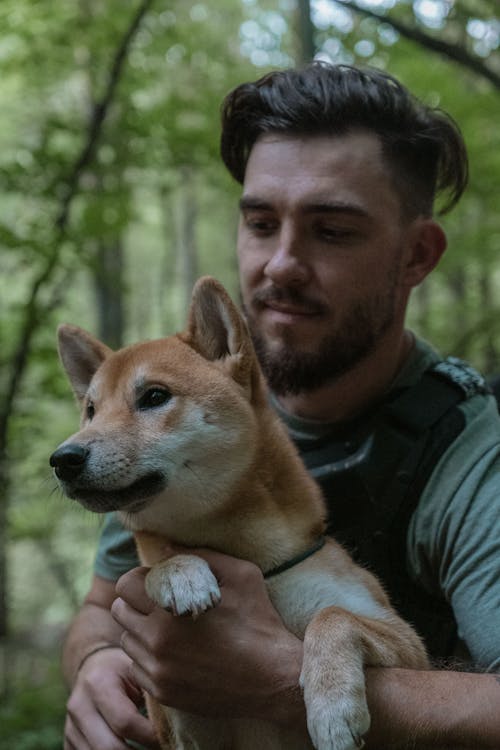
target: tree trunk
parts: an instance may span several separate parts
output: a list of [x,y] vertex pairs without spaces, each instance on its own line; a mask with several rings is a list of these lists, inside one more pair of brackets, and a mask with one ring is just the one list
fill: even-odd
[[[490,326],[485,326],[484,337],[484,343],[482,347],[484,359],[482,366],[485,373],[490,374],[500,371],[500,357],[495,342],[495,338],[493,334],[493,328]],[[483,311],[488,311],[494,309],[491,274],[491,269],[485,268],[481,270],[479,282],[480,287]]]
[[298,33],[299,41],[298,64],[303,65],[310,63],[313,60],[317,50],[316,49],[314,38],[314,26],[312,22],[311,15],[310,0],[298,0]]
[[114,243],[110,244],[99,242],[96,255],[96,264],[94,276],[94,283],[98,314],[98,330],[100,339],[113,349],[123,347],[124,330],[123,278],[124,264],[124,254],[121,240],[119,237]]
[[196,226],[198,211],[196,188],[192,170],[186,166],[181,169],[182,184],[181,193],[180,229],[178,245],[178,266],[183,292],[184,319],[189,308],[193,286],[199,275],[198,252],[196,237]]
[[8,632],[8,598],[7,587],[9,578],[8,573],[7,542],[7,512],[9,493],[9,486],[10,474],[8,470],[6,456],[4,456],[3,465],[0,469],[0,476],[2,479],[0,486],[0,651],[1,649],[1,640],[7,636]]
[[454,326],[456,330],[463,331],[467,329],[468,318],[467,311],[467,290],[468,282],[466,272],[464,268],[457,268],[450,272],[447,281],[448,287],[453,296],[456,303],[454,315]]

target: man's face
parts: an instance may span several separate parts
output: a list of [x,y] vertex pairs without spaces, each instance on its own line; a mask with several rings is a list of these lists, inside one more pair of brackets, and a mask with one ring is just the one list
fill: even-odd
[[313,390],[338,378],[374,351],[383,339],[403,325],[408,289],[402,282],[403,257],[409,238],[410,224],[402,219],[400,205],[376,136],[366,132],[353,132],[344,136],[304,138],[268,135],[258,140],[251,152],[245,176],[238,236],[238,249],[242,298],[258,355],[271,388],[279,395]]

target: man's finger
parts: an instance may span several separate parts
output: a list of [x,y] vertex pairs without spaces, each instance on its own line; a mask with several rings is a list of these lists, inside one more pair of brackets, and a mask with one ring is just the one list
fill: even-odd
[[150,569],[146,567],[139,567],[133,569],[125,574],[117,581],[115,590],[118,596],[129,604],[135,610],[145,615],[149,614],[155,609],[156,605],[147,594],[145,590],[145,578]]
[[95,706],[91,702],[86,699],[83,705],[80,705],[78,711],[74,711],[71,707],[71,698],[68,707],[68,715],[66,725],[66,736],[69,744],[81,750],[97,750],[102,747],[113,747],[117,750],[120,748],[127,750],[127,744],[113,732],[100,710],[96,710]]
[[125,739],[132,740],[150,748],[158,748],[158,742],[151,721],[140,713],[135,704],[128,699],[124,700],[121,696],[119,702],[110,693],[102,702],[102,710],[106,717],[106,721],[116,735]]
[[83,735],[73,722],[69,716],[68,716],[66,720],[64,736],[64,745],[63,743],[64,750],[91,750],[90,746]]
[[122,628],[133,635],[140,640],[147,620],[147,615],[136,609],[128,603],[129,602],[119,596],[113,603],[110,610],[113,618]]

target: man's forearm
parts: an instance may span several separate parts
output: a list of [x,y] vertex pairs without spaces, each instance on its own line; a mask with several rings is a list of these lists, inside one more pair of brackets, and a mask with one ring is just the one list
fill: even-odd
[[85,603],[71,625],[63,647],[62,658],[62,664],[63,674],[68,686],[72,686],[80,666],[85,658],[93,651],[109,645],[119,645],[122,630],[114,620],[109,610],[93,603]]
[[500,745],[500,676],[493,674],[475,674],[447,671],[418,671],[398,669],[368,669],[366,673],[368,702],[372,718],[372,725],[367,740],[367,747],[371,750],[462,750],[499,749]]

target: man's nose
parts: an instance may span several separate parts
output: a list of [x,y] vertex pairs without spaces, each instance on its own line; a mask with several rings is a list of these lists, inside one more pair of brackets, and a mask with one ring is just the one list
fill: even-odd
[[302,285],[308,282],[310,277],[310,269],[305,253],[305,249],[299,242],[299,237],[289,230],[281,232],[278,238],[278,243],[264,270],[266,276],[275,284],[281,286],[297,286]]

